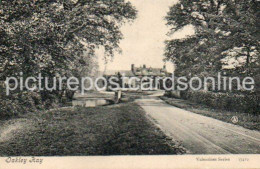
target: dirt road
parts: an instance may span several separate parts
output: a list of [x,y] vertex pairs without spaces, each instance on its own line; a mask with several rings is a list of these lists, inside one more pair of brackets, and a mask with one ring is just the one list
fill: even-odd
[[147,97],[136,101],[147,113],[148,117],[150,117],[164,132],[182,145],[187,149],[189,153],[194,154],[260,154],[260,132],[256,131],[249,130],[242,127],[223,122],[218,120],[193,113],[175,107],[167,104],[161,100],[155,97]]

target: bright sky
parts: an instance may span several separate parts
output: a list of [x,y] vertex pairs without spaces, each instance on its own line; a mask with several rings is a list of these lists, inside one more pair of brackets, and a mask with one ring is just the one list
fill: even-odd
[[[132,64],[139,66],[145,64],[156,68],[163,67],[163,61],[164,46],[164,41],[170,38],[166,36],[170,28],[166,26],[166,22],[164,18],[169,10],[169,7],[177,2],[177,0],[129,0],[137,8],[138,12],[137,19],[131,24],[127,24],[123,26],[121,30],[125,38],[121,41],[120,46],[122,50],[122,54],[115,54],[113,61],[109,62],[107,66],[107,70],[130,70]],[[181,32],[174,34],[171,38],[181,38],[185,37],[185,34],[193,34],[193,30],[190,26]],[[99,62],[100,70],[104,72],[104,63],[102,60],[102,56],[99,56]],[[167,63],[167,70],[172,72],[174,69],[172,63]]]

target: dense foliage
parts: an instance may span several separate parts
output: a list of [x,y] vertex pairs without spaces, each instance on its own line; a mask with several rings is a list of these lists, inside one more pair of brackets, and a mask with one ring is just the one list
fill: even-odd
[[191,25],[195,28],[195,35],[182,39],[174,39],[166,42],[166,51],[165,53],[166,59],[173,61],[176,65],[177,68],[176,73],[180,75],[189,75],[189,74],[201,76],[210,75],[216,75],[216,72],[222,71],[224,69],[231,69],[232,74],[247,75],[259,77],[260,67],[259,44],[260,34],[259,29],[260,19],[260,2],[256,0],[197,0],[193,1],[181,0],[178,3],[171,7],[166,18],[168,24],[171,28],[171,32],[173,33],[182,29],[186,26]]
[[[195,0],[193,1],[181,0],[171,8],[166,17],[167,25],[171,27],[171,34],[181,30],[187,26],[191,26],[195,29],[195,34],[182,39],[174,39],[166,41],[166,49],[165,54],[166,60],[172,61],[176,66],[176,70],[175,74],[178,76],[185,76],[189,78],[193,76],[204,77],[216,77],[219,71],[222,75],[226,73],[227,76],[235,76],[241,79],[247,76],[253,77],[255,81],[255,87],[253,91],[216,91],[220,93],[202,92],[196,92],[186,91],[187,99],[209,105],[215,108],[222,108],[229,110],[255,113],[259,114],[260,82],[260,34],[259,30],[260,26],[260,1],[256,0]],[[236,93],[239,95],[234,95],[230,93]]]
[[[136,15],[136,10],[130,3],[123,0],[29,0],[31,1],[23,0],[2,0],[0,7],[0,70],[1,92],[5,89],[3,82],[7,77],[15,76],[20,77],[22,71],[22,77],[25,78],[30,76],[37,77],[40,72],[43,77],[71,77],[71,76],[78,77],[90,75],[97,66],[95,56],[95,52],[98,48],[102,48],[105,52],[105,57],[112,57],[115,51],[120,50],[118,45],[122,37],[120,30],[120,26],[126,22],[135,19]],[[58,101],[66,92],[66,85],[64,85],[61,91],[33,91],[37,95],[43,103]],[[23,91],[15,91],[8,97],[1,93],[0,99],[1,108],[0,112],[4,111],[6,103],[13,102],[20,97],[13,98],[17,95],[31,95],[33,92]],[[18,104],[13,104],[13,107]]]
[[255,96],[257,95],[243,95],[228,93],[218,93],[202,91],[189,91],[187,92],[183,92],[182,98],[184,98],[191,101],[199,104],[203,104],[215,109],[225,110],[229,111],[259,115],[260,113],[259,97]]

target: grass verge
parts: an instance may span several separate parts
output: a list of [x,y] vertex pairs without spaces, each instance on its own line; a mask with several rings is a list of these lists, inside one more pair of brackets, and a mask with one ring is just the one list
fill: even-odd
[[249,129],[260,131],[260,119],[259,115],[253,115],[248,113],[244,113],[225,111],[221,110],[213,109],[208,106],[191,102],[187,100],[178,99],[174,98],[170,98],[165,96],[161,96],[163,97],[159,97],[167,103],[176,107],[184,109],[188,111],[192,112],[206,116],[210,117],[226,122],[234,124],[233,122],[231,121],[232,117],[237,116],[238,118],[238,122],[234,125],[238,125],[243,127]]
[[184,149],[177,146],[145,117],[145,113],[136,103],[123,103],[118,105],[90,108],[86,108],[80,107],[72,109],[56,111],[52,111],[41,114],[28,114],[22,117],[34,122],[30,128],[31,130],[25,132],[24,130],[14,132],[12,138],[7,141],[0,143],[0,156],[65,156],[100,155],[144,155],[167,154],[181,154],[186,153]]

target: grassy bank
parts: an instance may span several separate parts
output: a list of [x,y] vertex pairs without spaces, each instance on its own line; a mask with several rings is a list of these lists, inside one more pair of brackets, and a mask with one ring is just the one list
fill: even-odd
[[161,99],[165,101],[167,103],[176,107],[180,108],[199,114],[210,117],[226,122],[231,123],[233,124],[231,119],[232,119],[233,116],[237,116],[238,118],[238,122],[235,124],[249,129],[256,130],[260,131],[260,119],[259,115],[254,115],[247,113],[234,112],[221,110],[217,109],[212,109],[211,107],[204,105],[196,103],[191,102],[191,101],[173,98],[165,97],[167,96],[162,96]]
[[93,108],[78,108],[35,114],[28,114],[24,117],[28,122],[24,123],[26,130],[21,129],[12,132],[12,137],[0,143],[0,156],[13,156],[17,155],[22,156],[36,156],[73,155],[71,156],[80,155],[141,155],[164,154],[181,154],[185,152],[183,149],[178,147],[147,119],[142,109],[136,103],[123,103],[123,104]]

